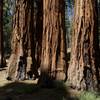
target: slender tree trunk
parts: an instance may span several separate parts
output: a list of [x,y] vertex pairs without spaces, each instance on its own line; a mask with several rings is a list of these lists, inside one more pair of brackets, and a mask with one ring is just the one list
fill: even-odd
[[65,11],[64,10],[65,4],[64,0],[43,0],[43,13],[44,11],[43,20],[43,30],[42,47],[41,64],[41,77],[40,77],[42,81],[40,82],[45,82],[45,80],[48,80],[48,77],[58,80],[64,80],[65,76],[64,69],[65,71],[66,63],[66,41],[65,36],[66,38],[65,31],[65,14],[64,16]]
[[95,8],[96,1],[94,0],[75,0],[75,4],[74,25],[73,23],[74,28],[73,29],[72,42],[71,59],[69,68],[68,69],[68,80],[71,86],[74,88],[84,90],[82,89],[93,90],[97,89],[98,81],[98,68],[99,66],[96,59],[97,55],[96,52],[98,51],[97,47],[98,49],[97,37],[97,28],[96,24],[97,18],[96,12],[97,12]]
[[3,65],[3,58],[4,54],[3,49],[3,0],[0,0],[0,66],[2,69]]

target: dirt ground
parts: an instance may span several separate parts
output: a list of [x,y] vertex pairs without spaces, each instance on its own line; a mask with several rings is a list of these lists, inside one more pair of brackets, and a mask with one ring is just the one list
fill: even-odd
[[55,88],[46,88],[40,87],[36,84],[37,82],[37,80],[33,81],[34,80],[28,80],[16,82],[12,81],[7,81],[6,78],[7,74],[7,70],[6,68],[2,70],[0,70],[0,100],[78,100],[75,95],[77,94],[78,96],[78,93],[76,92],[72,90],[67,89],[66,87],[61,84],[59,85]]

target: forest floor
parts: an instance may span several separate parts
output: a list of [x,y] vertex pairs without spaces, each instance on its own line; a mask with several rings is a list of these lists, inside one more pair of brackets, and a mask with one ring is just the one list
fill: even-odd
[[79,93],[73,90],[65,88],[66,87],[62,85],[64,84],[60,84],[60,86],[58,83],[58,87],[54,88],[43,88],[38,86],[37,84],[37,80],[34,81],[32,80],[19,81],[19,82],[10,81],[6,80],[7,70],[7,68],[6,68],[2,70],[0,70],[0,100],[78,100],[77,95],[78,97]]

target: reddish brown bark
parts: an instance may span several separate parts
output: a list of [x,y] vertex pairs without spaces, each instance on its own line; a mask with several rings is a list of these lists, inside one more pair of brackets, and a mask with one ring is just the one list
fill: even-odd
[[32,46],[32,41],[30,41],[34,39],[32,39],[33,37],[33,25],[32,27],[33,19],[32,21],[33,17],[33,13],[32,15],[33,11],[32,7],[33,5],[33,1],[29,0],[28,1],[26,0],[17,0],[16,3],[16,10],[13,20],[13,25],[12,40],[11,45],[12,43],[12,51],[11,56],[9,62],[8,69],[9,67],[8,72],[8,76],[12,78],[12,79],[16,78],[16,74],[19,60],[19,57],[22,56],[27,57],[27,55],[28,55],[32,56],[31,52]]
[[97,76],[98,72],[97,71],[98,67],[96,63],[96,50],[97,42],[95,41],[96,39],[96,28],[97,30],[96,23],[96,18],[97,18],[95,6],[95,0],[75,0],[75,10],[74,19],[72,39],[72,43],[71,58],[70,65],[68,71],[68,80],[71,86],[74,88],[84,90],[82,89],[93,90],[97,89],[98,81]]
[[65,20],[64,12],[64,8],[65,4],[64,0],[43,0],[43,30],[42,47],[41,64],[41,75],[40,79],[42,77],[43,79],[41,80],[46,80],[46,79],[48,80],[47,76],[48,77],[53,78],[57,80],[64,80],[65,76],[64,69],[66,66],[66,44],[65,39],[66,41],[65,36],[66,38],[65,33],[65,27],[64,18]]

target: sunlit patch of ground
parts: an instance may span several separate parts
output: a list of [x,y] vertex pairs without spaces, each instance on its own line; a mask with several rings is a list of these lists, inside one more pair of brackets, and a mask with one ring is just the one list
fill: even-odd
[[3,68],[5,69],[0,70],[0,87],[4,86],[8,83],[12,83],[8,81],[6,79],[7,74],[7,70],[6,69],[8,68]]
[[[0,71],[0,87],[2,87],[9,83],[12,83],[16,81],[9,81],[5,78],[7,78],[7,68],[4,68],[4,69]],[[21,81],[19,82],[26,83],[37,83],[37,80],[32,81],[34,80],[23,80],[25,81]]]

